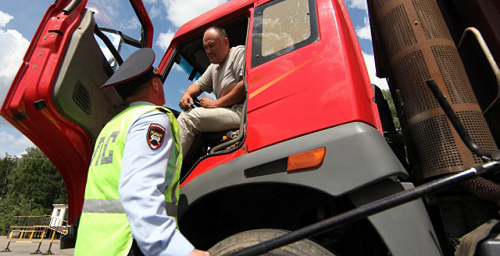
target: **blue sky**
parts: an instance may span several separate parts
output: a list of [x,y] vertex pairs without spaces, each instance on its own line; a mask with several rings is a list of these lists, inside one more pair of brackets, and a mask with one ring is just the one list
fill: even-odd
[[[0,4],[0,58],[0,106],[3,102],[6,94],[19,67],[35,31],[47,8],[52,4],[55,0],[20,0],[12,1],[2,0]],[[161,58],[175,32],[183,24],[193,18],[217,6],[226,2],[226,0],[143,0],[154,25],[155,30],[153,47],[157,56],[157,61]],[[139,38],[139,22],[134,16],[131,8],[122,8],[123,4],[129,2],[124,0],[89,0],[89,7],[97,11],[96,18],[98,25],[116,28],[135,38]],[[383,88],[387,88],[385,80],[379,79],[375,76],[375,67],[366,7],[366,0],[345,0],[361,46],[372,82]],[[0,158],[7,154],[12,155],[19,155],[34,144],[2,118],[0,118]],[[174,82],[174,88],[167,88],[167,106],[175,108],[182,92],[182,86]],[[122,52],[128,55],[135,50],[130,47],[124,46]]]

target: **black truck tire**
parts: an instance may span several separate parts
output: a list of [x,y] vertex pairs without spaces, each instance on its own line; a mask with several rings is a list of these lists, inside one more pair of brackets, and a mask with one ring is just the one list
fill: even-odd
[[[241,232],[231,236],[219,242],[208,251],[214,256],[222,256],[256,244],[288,233],[288,231],[273,229],[258,229]],[[261,255],[291,256],[289,255],[306,256],[334,256],[336,255],[311,240],[305,239],[271,251]]]

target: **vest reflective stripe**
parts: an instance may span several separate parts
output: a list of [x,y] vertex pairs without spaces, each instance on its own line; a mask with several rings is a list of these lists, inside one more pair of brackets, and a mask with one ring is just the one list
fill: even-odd
[[177,205],[179,193],[179,181],[182,159],[181,147],[179,142],[178,127],[175,117],[168,109],[149,105],[129,107],[110,121],[104,128],[97,139],[89,169],[85,194],[85,199],[79,226],[75,251],[75,255],[127,255],[132,244],[132,237],[129,225],[118,195],[118,191],[121,169],[121,165],[127,133],[132,123],[140,116],[148,112],[159,110],[168,115],[170,121],[173,141],[176,149],[171,151],[167,165],[164,196],[165,196],[167,214],[175,217],[177,212]]
[[84,213],[124,213],[124,210],[119,199],[85,199],[82,211]]
[[[119,199],[86,199],[83,206],[82,213],[124,213],[124,210]],[[169,216],[177,217],[177,202],[174,197],[172,203],[167,202],[165,208]]]

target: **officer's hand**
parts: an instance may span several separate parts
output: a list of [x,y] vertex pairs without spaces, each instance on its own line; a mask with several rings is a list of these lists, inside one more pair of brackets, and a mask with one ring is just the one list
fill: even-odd
[[180,101],[179,106],[181,109],[186,110],[192,109],[194,104],[193,98],[188,94],[183,94]]
[[195,249],[196,250],[194,250],[187,256],[210,256],[210,253],[208,252]]

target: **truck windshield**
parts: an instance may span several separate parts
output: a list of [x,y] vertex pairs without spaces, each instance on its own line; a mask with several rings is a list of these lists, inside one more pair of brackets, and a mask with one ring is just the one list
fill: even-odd
[[201,74],[195,70],[193,66],[191,66],[181,55],[179,63],[176,63],[184,73],[189,74],[188,80],[192,80],[190,81],[197,80],[201,75]]

